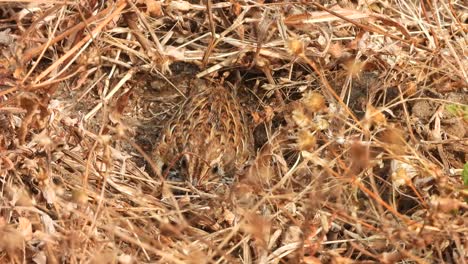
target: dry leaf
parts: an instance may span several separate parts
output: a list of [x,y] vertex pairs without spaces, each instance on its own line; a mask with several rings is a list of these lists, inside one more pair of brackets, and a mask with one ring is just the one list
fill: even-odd
[[190,11],[192,8],[192,4],[186,1],[171,1],[168,8],[171,10],[186,11]]
[[45,253],[43,252],[45,251],[38,251],[40,252],[36,253],[32,259],[34,263],[39,264],[47,264],[47,257]]
[[161,6],[161,1],[150,0],[146,0],[145,2],[147,9],[147,13],[152,17],[159,17],[163,15],[163,14]]
[[12,38],[10,31],[12,31],[8,28],[0,32],[0,44],[7,46],[11,44],[13,41],[13,36]]
[[24,247],[24,238],[21,232],[15,229],[10,225],[6,225],[6,226],[0,228],[0,252],[3,250],[10,254],[14,255],[16,253],[21,249]]
[[[338,17],[325,11],[318,11],[316,12],[306,13],[293,15],[286,17],[284,23],[287,25],[316,24],[322,22],[329,22],[338,20],[342,19]],[[356,10],[350,9],[337,8],[335,9],[331,9],[335,12],[347,18],[352,20],[366,18],[370,16],[365,13]]]
[[[45,230],[46,234],[50,235],[54,235],[56,234],[56,230],[54,225],[54,221],[49,215],[45,214],[41,214],[41,218],[43,225],[45,228]],[[36,231],[35,234],[37,233]]]
[[185,49],[181,48],[180,49],[176,47],[172,46],[165,46],[165,55],[169,57],[174,61],[184,61],[186,58],[185,53]]
[[393,185],[398,188],[398,187],[405,186],[416,176],[418,175],[418,171],[411,163],[401,162],[403,161],[393,159],[391,162],[391,177]]
[[225,220],[229,225],[233,226],[234,224],[234,222],[236,218],[235,214],[231,211],[227,209],[225,209],[223,213],[224,222]]
[[54,204],[56,200],[56,196],[55,189],[50,185],[52,184],[46,184],[42,190],[42,193],[45,200],[46,198],[47,203],[52,204]]
[[23,217],[19,217],[18,220],[18,225],[17,230],[22,234],[25,241],[29,241],[33,238],[32,225],[29,219]]
[[465,209],[467,208],[466,204],[464,207],[461,202],[456,199],[450,198],[445,198],[433,196],[431,198],[431,205],[436,208],[445,213],[447,213],[458,210],[462,205]]
[[126,254],[121,254],[123,255],[119,255],[117,259],[119,264],[129,264],[138,263],[135,258],[134,256]]

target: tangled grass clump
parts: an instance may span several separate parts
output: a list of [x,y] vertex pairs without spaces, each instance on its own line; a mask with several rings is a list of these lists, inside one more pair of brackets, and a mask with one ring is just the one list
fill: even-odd
[[[149,1],[58,1],[0,1],[0,263],[352,263],[356,262],[383,263],[463,263],[467,257],[467,104],[466,15],[461,1],[438,2],[393,0],[380,2],[344,1],[287,2],[275,1]],[[153,153],[163,125],[179,108],[194,85],[194,79],[206,79],[234,87],[255,141],[255,156],[237,173],[235,183],[207,192],[187,183],[173,183],[161,173]]]

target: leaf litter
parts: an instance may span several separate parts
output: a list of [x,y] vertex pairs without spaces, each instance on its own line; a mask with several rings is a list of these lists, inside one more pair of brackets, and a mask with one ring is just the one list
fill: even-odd
[[[468,257],[467,224],[467,104],[466,16],[462,2],[350,1],[283,2],[279,1],[76,1],[0,1],[0,262],[21,263],[330,263],[464,263]],[[233,87],[251,122],[249,127],[255,138],[256,154],[238,174],[233,184],[207,192],[185,184],[167,181],[151,154],[164,123],[190,94],[195,78],[204,78]]]

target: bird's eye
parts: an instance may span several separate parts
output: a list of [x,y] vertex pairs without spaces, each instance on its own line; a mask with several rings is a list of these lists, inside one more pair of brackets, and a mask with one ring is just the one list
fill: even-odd
[[218,165],[214,165],[211,169],[212,174],[217,174],[219,172],[219,168]]
[[180,165],[183,169],[184,168],[188,166],[188,161],[186,157],[182,157],[180,161]]

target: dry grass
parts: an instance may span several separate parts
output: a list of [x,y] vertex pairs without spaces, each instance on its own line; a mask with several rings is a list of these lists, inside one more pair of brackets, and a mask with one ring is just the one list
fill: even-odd
[[[4,1],[0,6],[0,263],[400,263],[465,263],[468,256],[468,191],[461,175],[468,158],[467,9],[463,1],[336,1],[296,1],[123,1]],[[164,181],[164,175],[153,175],[151,151],[163,122],[176,110],[192,80],[197,77],[236,84],[251,121],[257,145],[257,154],[233,186],[209,193]]]

